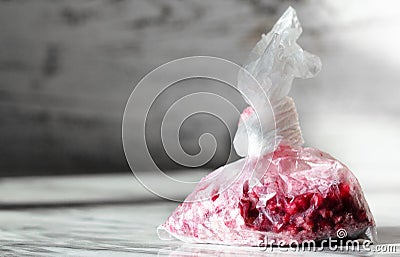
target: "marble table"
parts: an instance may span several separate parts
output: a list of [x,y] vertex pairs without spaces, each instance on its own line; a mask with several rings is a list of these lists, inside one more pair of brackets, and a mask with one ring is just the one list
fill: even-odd
[[[342,252],[325,250],[321,252],[306,251],[294,252],[277,249],[272,252],[267,252],[257,247],[238,247],[194,244],[188,244],[178,241],[162,241],[157,237],[156,227],[163,222],[178,203],[163,200],[149,193],[128,173],[117,175],[23,178],[8,178],[0,180],[0,256],[7,256],[250,256],[336,256],[343,254],[354,256],[400,256],[400,248],[399,193],[397,175],[381,184],[378,178],[363,179],[362,184],[378,225],[379,244],[375,245],[370,252]],[[187,193],[177,190],[176,195],[182,197]]]

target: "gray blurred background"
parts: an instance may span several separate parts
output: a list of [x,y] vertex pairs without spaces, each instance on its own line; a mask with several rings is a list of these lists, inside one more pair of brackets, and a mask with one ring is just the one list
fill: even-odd
[[[323,64],[322,72],[314,79],[295,82],[291,94],[296,101],[306,144],[327,151],[349,165],[359,175],[375,175],[385,163],[385,172],[398,172],[400,166],[397,162],[400,142],[400,2],[393,0],[313,0],[291,1],[265,0],[167,0],[34,0],[2,0],[0,4],[0,176],[119,172],[129,171],[122,148],[121,126],[124,107],[131,92],[140,79],[157,66],[177,58],[196,55],[209,55],[223,58],[242,64],[262,33],[269,30],[276,20],[290,4],[296,9],[304,31],[300,44],[307,50],[320,56]],[[196,153],[198,136],[205,131],[213,131],[218,141],[218,152],[206,166],[211,169],[227,162],[231,139],[224,125],[212,118],[199,115],[183,126],[180,135],[183,147],[189,153]],[[199,88],[215,90],[229,99],[240,109],[245,105],[236,92],[223,85],[199,80],[188,82],[161,96],[152,110],[149,128],[150,135],[156,135],[164,110],[185,92],[195,91]],[[167,170],[181,168],[167,157],[157,136],[152,136],[149,141],[149,147],[160,168]],[[231,113],[226,113],[228,126],[235,128],[238,117]]]

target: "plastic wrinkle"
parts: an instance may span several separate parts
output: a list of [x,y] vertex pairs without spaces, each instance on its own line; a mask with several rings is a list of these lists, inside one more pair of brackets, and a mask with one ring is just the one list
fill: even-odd
[[[186,242],[237,245],[258,246],[264,242],[289,244],[295,240],[298,244],[308,240],[320,241],[329,238],[337,238],[338,230],[345,230],[348,236],[344,239],[363,239],[376,240],[375,222],[358,180],[345,165],[328,154],[314,148],[304,147],[295,104],[288,95],[294,78],[311,78],[319,72],[321,65],[319,58],[303,50],[296,42],[302,31],[299,21],[293,8],[289,8],[278,21],[270,32],[262,37],[251,53],[248,62],[243,67],[260,82],[257,86],[243,71],[239,73],[238,82],[239,88],[247,100],[250,106],[245,109],[240,118],[234,141],[234,147],[242,159],[219,168],[202,179],[194,190],[158,229],[159,236],[163,239],[175,238]],[[263,98],[261,92],[266,92],[268,99]]]

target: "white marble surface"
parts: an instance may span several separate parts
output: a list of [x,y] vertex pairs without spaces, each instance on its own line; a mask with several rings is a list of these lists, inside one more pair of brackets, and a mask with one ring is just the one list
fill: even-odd
[[[272,254],[255,247],[239,247],[187,244],[177,241],[162,241],[157,238],[156,227],[164,221],[178,204],[161,200],[144,191],[128,172],[126,175],[110,176],[94,176],[39,178],[34,179],[24,178],[4,179],[0,181],[0,250],[2,256],[158,256],[279,256],[336,256],[340,254],[363,256],[400,256],[400,222],[399,217],[400,207],[399,200],[400,194],[397,189],[398,178],[393,178],[377,188],[374,179],[364,179],[364,186],[366,195],[378,225],[379,245],[396,245],[397,253],[352,252],[348,253],[327,251],[321,252],[282,252],[277,248]],[[184,195],[187,193],[176,190],[177,195]]]

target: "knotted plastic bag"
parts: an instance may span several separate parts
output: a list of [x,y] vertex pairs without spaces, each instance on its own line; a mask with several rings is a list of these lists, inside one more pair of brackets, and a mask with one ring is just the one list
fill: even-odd
[[202,179],[195,189],[158,229],[161,238],[175,238],[188,242],[256,246],[262,244],[284,244],[301,243],[307,240],[319,241],[330,238],[368,239],[373,241],[375,237],[375,223],[359,183],[356,178],[346,166],[328,154],[314,148],[302,148],[303,140],[293,99],[287,96],[294,78],[311,78],[319,72],[321,65],[320,58],[303,50],[296,42],[302,32],[295,10],[290,7],[273,27],[272,31],[262,37],[250,54],[248,62],[238,76],[238,87],[250,105],[242,113],[234,140],[234,147],[238,154],[244,158],[219,168]]

